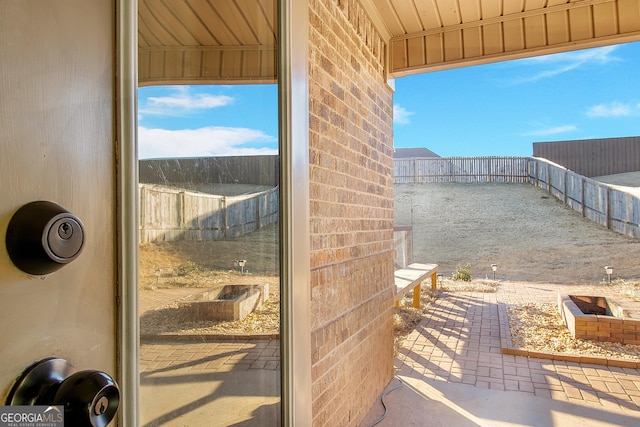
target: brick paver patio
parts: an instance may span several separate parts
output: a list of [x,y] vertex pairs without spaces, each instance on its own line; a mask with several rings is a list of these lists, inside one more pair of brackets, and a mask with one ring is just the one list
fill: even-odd
[[[601,359],[593,364],[594,358],[574,356],[542,354],[535,358],[506,353],[504,349],[510,346],[505,305],[531,302],[556,303],[558,294],[602,294],[605,290],[600,286],[559,285],[540,283],[502,282],[496,293],[462,292],[444,293],[431,305],[424,319],[407,338],[396,360],[397,375],[456,384],[464,384],[481,389],[505,391],[560,401],[585,403],[597,408],[622,410],[634,412],[640,410],[640,370],[636,369],[636,363],[607,361]],[[146,342],[141,346],[140,365],[142,386],[153,384],[169,375],[206,375],[237,372],[272,372],[277,375],[280,368],[279,339],[195,342]],[[184,296],[180,293],[160,295],[141,304],[142,312]],[[158,425],[192,411],[191,405],[185,405],[185,409],[175,410],[147,425]],[[278,398],[272,395],[267,402],[277,402]]]
[[[203,335],[186,336],[143,336],[140,345],[141,422],[144,427],[176,426],[259,425],[280,425],[280,340],[271,337],[251,338],[230,337],[226,339]],[[141,315],[203,290],[179,288],[141,293],[140,304]]]
[[397,362],[400,375],[422,376],[427,379],[471,385],[480,388],[518,392],[556,400],[589,402],[604,407],[617,406],[638,411],[640,403],[640,370],[626,367],[627,363],[598,360],[606,364],[582,363],[579,357],[542,354],[540,358],[526,357],[503,353],[503,347],[507,347],[505,329],[505,315],[500,315],[500,304],[535,302],[556,302],[558,293],[577,293],[597,295],[603,292],[602,287],[522,283],[502,283],[497,293],[481,293],[465,292],[444,294],[432,305],[426,317],[410,335],[404,343]]

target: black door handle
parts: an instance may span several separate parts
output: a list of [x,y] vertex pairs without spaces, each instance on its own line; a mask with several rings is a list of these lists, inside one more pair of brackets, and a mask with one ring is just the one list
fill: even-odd
[[113,379],[106,373],[94,370],[86,370],[74,372],[72,367],[66,360],[58,358],[49,358],[36,363],[27,368],[13,386],[6,401],[6,405],[60,405],[64,407],[64,418],[65,426],[82,427],[105,427],[114,417],[118,409],[120,398],[119,388]]

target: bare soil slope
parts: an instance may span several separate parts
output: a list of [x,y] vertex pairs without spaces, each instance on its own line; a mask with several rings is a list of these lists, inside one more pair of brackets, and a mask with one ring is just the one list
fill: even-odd
[[614,278],[637,280],[640,276],[640,240],[615,233],[583,217],[543,190],[528,184],[445,183],[441,184],[397,184],[395,188],[395,225],[411,225],[411,208],[413,204],[414,250],[414,261],[440,264],[442,273],[449,277],[459,265],[471,264],[473,278],[492,278],[491,263],[498,264],[497,278],[503,280],[563,283],[598,283],[606,277],[604,265],[615,266]]

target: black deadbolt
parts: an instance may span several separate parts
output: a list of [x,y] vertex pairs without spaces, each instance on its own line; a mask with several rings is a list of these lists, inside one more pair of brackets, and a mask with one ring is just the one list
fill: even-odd
[[15,265],[22,270],[30,274],[39,275],[47,274],[55,271],[78,257],[84,245],[84,228],[80,219],[57,204],[47,201],[35,201],[27,204],[18,209],[11,219],[7,228],[6,243],[8,254]]

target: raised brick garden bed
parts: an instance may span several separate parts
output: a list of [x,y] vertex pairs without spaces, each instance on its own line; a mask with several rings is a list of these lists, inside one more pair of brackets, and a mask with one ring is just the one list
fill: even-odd
[[609,297],[593,296],[572,296],[558,294],[558,309],[565,323],[572,334],[576,338],[599,341],[618,342],[624,344],[640,344],[640,321],[630,317],[628,312],[617,302]]
[[180,302],[180,306],[192,320],[196,321],[209,320],[219,320],[224,321],[239,320],[243,319],[250,313],[261,306],[264,301],[268,298],[269,288],[268,284],[257,285],[244,285],[237,284],[233,285],[225,285],[221,290],[215,291],[208,291],[201,294],[189,297]]

